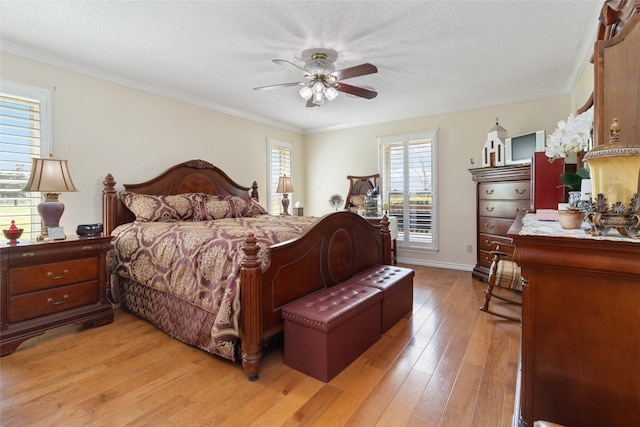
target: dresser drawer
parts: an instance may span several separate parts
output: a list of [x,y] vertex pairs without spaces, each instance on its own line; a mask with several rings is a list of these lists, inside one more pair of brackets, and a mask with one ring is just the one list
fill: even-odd
[[515,201],[493,200],[478,200],[479,212],[480,216],[504,218],[515,218],[520,213],[525,213],[529,210],[530,206],[529,200]]
[[478,198],[482,200],[483,199],[495,200],[499,199],[514,200],[530,200],[530,180],[524,181],[516,181],[500,182],[482,183],[478,184]]
[[491,251],[498,250],[506,253],[513,256],[514,247],[511,239],[507,237],[502,237],[480,233],[479,236],[479,249],[486,251]]
[[53,313],[64,311],[73,308],[99,302],[98,282],[94,281],[73,285],[60,287],[53,289],[26,294],[10,298],[9,313],[9,323],[13,323]]
[[508,231],[514,221],[510,219],[502,219],[487,217],[479,217],[478,224],[478,232],[482,233],[499,235],[500,236],[506,236]]
[[87,258],[77,260],[45,264],[28,267],[10,269],[9,274],[9,279],[10,295],[13,296],[30,292],[82,282],[90,281],[96,279],[98,269],[97,258]]
[[479,256],[478,261],[480,266],[485,267],[488,269],[490,269],[491,264],[493,260],[494,256],[491,252],[480,250],[478,256]]

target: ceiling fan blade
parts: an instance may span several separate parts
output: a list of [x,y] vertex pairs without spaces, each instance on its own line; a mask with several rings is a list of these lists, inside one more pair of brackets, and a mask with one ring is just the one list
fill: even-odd
[[360,87],[350,85],[340,82],[336,88],[338,91],[368,99],[372,99],[377,96],[377,92],[373,91]]
[[369,63],[365,63],[360,65],[336,71],[332,73],[338,80],[342,80],[356,77],[376,73],[378,71],[377,67]]
[[309,73],[301,67],[289,61],[285,60],[278,59],[274,59],[273,62],[280,65],[287,67],[296,71],[299,72],[301,71],[305,76],[309,76]]
[[263,90],[268,90],[275,89],[283,87],[288,87],[305,85],[305,83],[301,82],[291,82],[293,83],[288,83],[272,85],[265,86],[252,88],[257,91]]

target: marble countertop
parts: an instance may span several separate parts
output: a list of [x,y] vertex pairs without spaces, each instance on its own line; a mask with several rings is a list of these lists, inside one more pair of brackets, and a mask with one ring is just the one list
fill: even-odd
[[615,229],[611,229],[606,236],[592,236],[587,230],[591,229],[590,225],[586,222],[583,223],[580,229],[563,229],[560,225],[558,221],[542,221],[537,219],[536,214],[532,213],[527,213],[522,220],[522,226],[518,234],[522,236],[536,236],[559,237],[582,239],[601,240],[618,241],[631,242],[640,244],[640,239],[635,239],[623,236]]

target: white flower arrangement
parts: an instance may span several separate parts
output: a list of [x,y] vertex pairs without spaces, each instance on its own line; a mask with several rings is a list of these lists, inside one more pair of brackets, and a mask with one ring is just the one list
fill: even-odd
[[564,158],[570,153],[577,153],[581,151],[589,151],[591,142],[594,117],[593,106],[587,110],[575,117],[571,114],[566,121],[559,121],[556,130],[550,135],[547,138],[545,153],[551,163],[559,158]]

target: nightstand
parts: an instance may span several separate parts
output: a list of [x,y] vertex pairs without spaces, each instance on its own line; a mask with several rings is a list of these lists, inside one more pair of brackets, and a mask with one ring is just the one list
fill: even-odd
[[48,241],[44,242],[26,241],[13,245],[2,242],[0,248],[0,355],[10,354],[23,342],[31,338],[42,334],[47,330],[70,323],[79,323],[99,326],[113,322],[114,315],[113,308],[107,299],[106,255],[111,246],[111,237],[82,238],[69,235],[65,241]]

